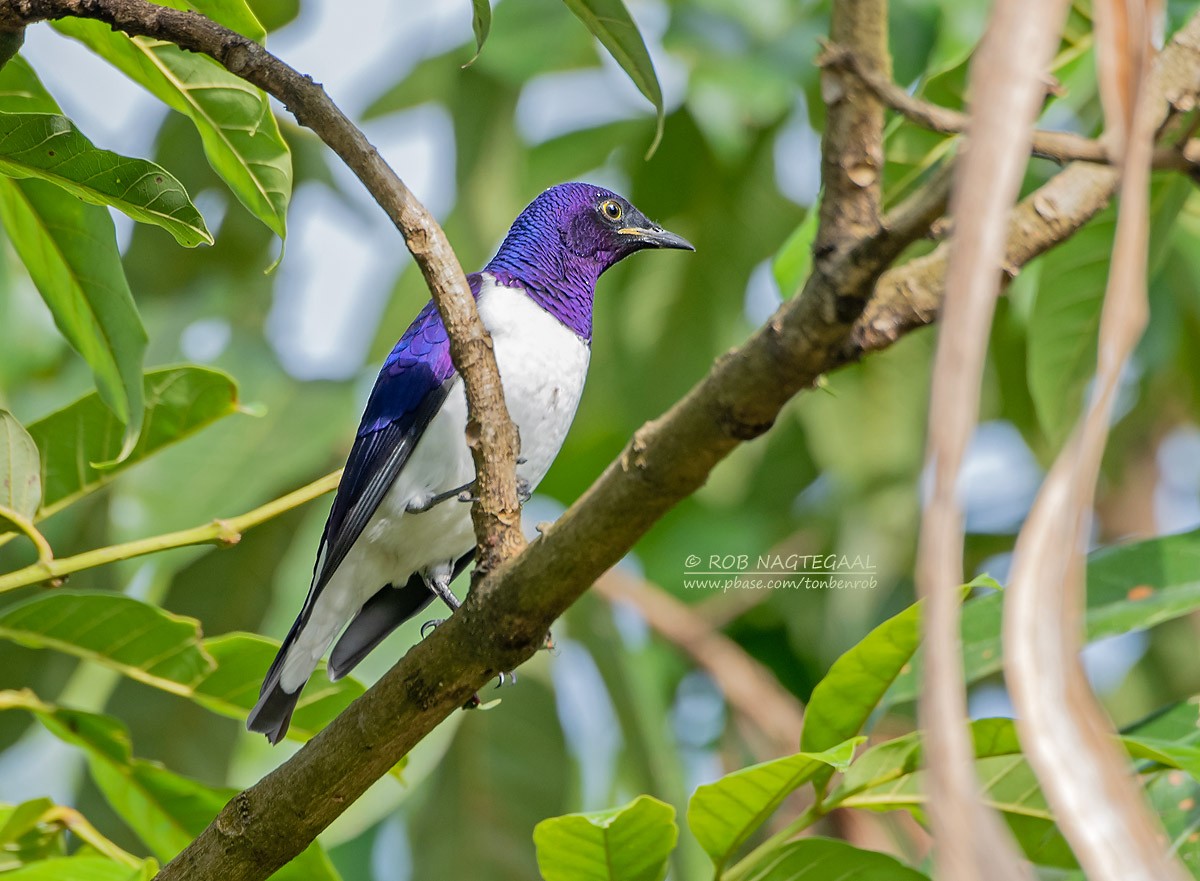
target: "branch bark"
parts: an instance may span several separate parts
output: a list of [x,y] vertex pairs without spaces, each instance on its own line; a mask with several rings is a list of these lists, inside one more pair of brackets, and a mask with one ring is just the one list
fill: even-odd
[[0,3],[0,30],[11,30],[40,20],[75,17],[99,20],[131,36],[146,36],[172,42],[187,50],[207,55],[233,73],[281,101],[300,123],[315,132],[358,177],[403,236],[426,281],[449,334],[452,361],[463,379],[469,413],[467,436],[477,473],[476,498],[471,510],[478,543],[476,578],[481,577],[523,547],[515,470],[520,441],[505,404],[490,337],[479,318],[462,269],[439,224],[362,133],[312,78],[301,74],[256,43],[196,13],[159,6],[144,0],[5,0]]

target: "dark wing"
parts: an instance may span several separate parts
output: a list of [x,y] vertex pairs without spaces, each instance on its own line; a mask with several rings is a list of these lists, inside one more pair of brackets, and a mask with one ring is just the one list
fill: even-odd
[[[345,558],[407,462],[425,430],[444,403],[456,374],[450,359],[448,335],[432,301],[423,308],[385,361],[367,404],[323,533],[314,571],[313,583],[300,618],[305,619],[315,599]],[[474,274],[467,277],[474,296],[478,296],[481,276]]]

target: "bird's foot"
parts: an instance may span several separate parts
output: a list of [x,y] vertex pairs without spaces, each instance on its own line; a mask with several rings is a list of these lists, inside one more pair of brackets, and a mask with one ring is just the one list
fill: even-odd
[[426,638],[435,628],[445,622],[446,619],[433,619],[423,623],[420,629],[420,635],[422,639]]
[[557,645],[554,640],[552,632],[547,632],[543,644],[541,648],[546,651],[553,653],[557,652]]
[[[471,696],[464,704],[462,709],[466,710],[477,709],[488,709],[500,702],[499,698],[486,703],[482,701],[478,693]],[[517,681],[517,676],[515,672],[500,672],[497,677],[497,683],[495,688],[499,688],[507,684],[515,685]]]
[[461,498],[464,493],[469,493],[474,485],[474,480],[462,485],[438,494],[432,495],[420,503],[414,502],[407,505],[406,512],[413,514],[423,513],[429,510],[441,502],[457,497]]
[[[475,493],[475,483],[473,481],[455,491],[458,495],[458,501],[465,503],[473,503],[480,500]],[[523,505],[532,497],[532,489],[528,480],[518,475],[517,480],[517,492],[519,503]],[[518,456],[515,462],[518,466],[526,463],[528,459]]]

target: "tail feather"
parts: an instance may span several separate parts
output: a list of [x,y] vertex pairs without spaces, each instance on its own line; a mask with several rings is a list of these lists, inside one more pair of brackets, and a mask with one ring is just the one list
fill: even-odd
[[290,693],[284,690],[279,682],[286,656],[302,628],[302,619],[297,619],[290,630],[266,675],[258,701],[248,716],[246,729],[265,734],[272,745],[278,743],[286,733],[303,686]]
[[[328,670],[331,681],[339,679],[348,673],[398,626],[413,617],[430,604],[435,597],[419,574],[413,574],[402,588],[397,589],[388,584],[366,602],[336,643],[330,656]],[[455,561],[451,578],[456,578],[474,558],[474,548]]]

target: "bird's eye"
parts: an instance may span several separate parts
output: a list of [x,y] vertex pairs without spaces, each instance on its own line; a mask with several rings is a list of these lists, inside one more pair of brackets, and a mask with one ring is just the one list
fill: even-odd
[[621,219],[623,212],[622,206],[615,200],[609,199],[600,204],[600,208],[604,215],[609,219],[615,221]]

